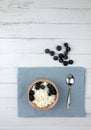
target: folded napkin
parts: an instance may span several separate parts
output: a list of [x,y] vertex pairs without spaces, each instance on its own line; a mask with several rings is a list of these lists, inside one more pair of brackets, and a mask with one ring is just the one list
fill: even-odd
[[[85,106],[84,108],[85,100],[85,69],[80,67],[45,67],[41,68],[19,68],[18,71],[18,116],[21,117],[81,117],[85,116]],[[59,94],[60,94],[59,100],[55,106],[51,109],[46,111],[42,111],[34,109],[29,103],[27,97],[27,95],[28,89],[31,84],[31,83],[40,78],[45,78],[50,80],[54,82],[57,86],[59,90]],[[69,110],[67,109],[66,104],[68,88],[65,81],[66,78],[69,73],[73,74],[74,78],[75,78],[75,82],[72,88],[71,93],[71,106]]]

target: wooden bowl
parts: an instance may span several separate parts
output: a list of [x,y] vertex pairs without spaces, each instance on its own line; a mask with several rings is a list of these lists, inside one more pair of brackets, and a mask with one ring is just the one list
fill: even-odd
[[[52,81],[45,79],[39,79],[35,81],[29,86],[28,93],[28,101],[31,106],[38,110],[48,110],[54,107],[56,104],[59,98],[59,93],[57,87]],[[49,105],[45,107],[38,107],[36,104],[29,100],[29,93],[31,89],[32,91],[33,86],[37,83],[39,82],[46,82],[52,84],[52,85],[56,91],[56,93],[55,97],[54,102]]]

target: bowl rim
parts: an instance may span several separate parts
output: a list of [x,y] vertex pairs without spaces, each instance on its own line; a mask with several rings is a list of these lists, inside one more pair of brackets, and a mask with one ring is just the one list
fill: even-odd
[[[34,108],[38,110],[48,110],[54,107],[58,101],[59,97],[59,93],[58,88],[53,81],[52,81],[48,79],[42,78],[40,79],[35,80],[30,86],[29,85],[27,96],[29,104]],[[57,92],[55,99],[55,100],[52,104],[47,106],[48,107],[41,107],[41,108],[36,105],[37,104],[31,103],[33,102],[29,100],[29,93],[32,88],[37,82],[46,82],[51,83],[56,90]]]

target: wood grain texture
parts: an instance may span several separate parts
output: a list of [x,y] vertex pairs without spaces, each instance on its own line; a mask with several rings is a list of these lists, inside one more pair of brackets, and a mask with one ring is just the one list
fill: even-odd
[[[17,127],[11,126],[12,127],[8,126],[1,126],[1,129],[6,130],[4,129],[11,130],[15,130],[20,129],[25,130],[24,126],[15,126]],[[60,126],[47,126],[43,127],[45,126],[40,126],[39,129],[41,130],[45,129],[44,130],[48,129],[57,130],[55,129],[60,130]],[[75,127],[74,130],[78,129],[79,130],[90,130],[91,128],[89,127]],[[63,126],[65,127],[61,127],[61,130],[68,130],[68,129],[72,130],[74,128],[72,127],[67,127]],[[38,126],[31,126],[31,129],[34,130],[38,130]],[[30,130],[30,126],[26,126],[26,130]]]
[[27,8],[23,10],[24,9],[17,8],[17,12],[16,9],[12,8],[11,9],[7,9],[7,11],[1,11],[0,14],[1,20],[0,18],[0,23],[5,24],[16,24],[14,25],[20,24],[24,24],[24,23],[26,24],[33,23],[37,23],[41,24],[39,23],[49,24],[47,23],[52,24],[84,24],[88,23],[86,24],[91,24],[91,9],[88,10],[84,9],[75,10],[73,9],[43,9],[45,8],[39,9],[31,8]]
[[[62,127],[82,127],[86,128],[87,127],[91,127],[91,1],[89,0],[21,0],[23,1],[15,0],[0,0],[0,129],[9,129],[11,125],[14,129],[22,127],[26,129],[28,127],[30,128],[35,125],[39,127],[42,126],[50,126],[57,127],[59,126],[62,130]],[[63,45],[63,42],[68,42],[72,49],[70,56],[75,61],[73,66],[80,66],[86,68],[86,91],[85,98],[86,118],[55,118],[42,118],[42,120],[39,118],[20,118],[16,115],[18,114],[17,109],[17,71],[18,67],[55,67],[64,67],[57,62],[53,61],[49,55],[44,54],[44,49],[47,47],[53,50],[59,44]]]
[[6,10],[11,10],[9,9],[13,8],[17,10],[18,7],[21,11],[22,10],[29,8],[72,8],[79,9],[79,8],[83,9],[83,8],[87,9],[91,8],[91,1],[89,0],[79,0],[81,1],[77,0],[21,0],[23,1],[16,0],[12,1],[14,0],[7,0],[9,1],[5,0],[3,0],[0,2],[0,6],[1,10],[5,11]]
[[70,25],[68,24],[64,25],[63,23],[63,25],[57,24],[53,25],[55,24],[21,24],[21,25],[19,24],[15,25],[11,24],[11,25],[0,24],[0,38],[25,38],[23,37],[28,38],[67,38],[71,39],[69,38],[76,39],[91,39],[91,25],[85,24],[84,26],[83,24],[79,25],[75,24],[76,25],[72,24]]
[[[15,126],[17,127],[13,126],[9,127],[11,126],[1,126],[1,129],[6,130],[6,129],[9,130],[15,130],[20,129],[25,130],[25,127],[23,126]],[[60,130],[60,126],[47,126],[43,127],[45,126],[40,126],[39,129],[41,130],[45,129],[44,130],[48,129],[57,130],[55,129]],[[78,130],[76,129],[81,130],[90,130],[91,128],[89,127],[75,127],[74,130]],[[63,126],[65,127],[61,127],[61,130],[68,130],[68,129],[72,130],[74,128],[72,127],[67,127]],[[34,130],[38,130],[38,126],[31,126],[31,129]],[[26,130],[30,130],[30,126],[26,126]]]
[[[41,66],[39,67],[46,66],[57,66],[62,67],[64,66],[57,61],[55,61],[52,59],[54,58],[46,54],[11,54],[13,55],[9,54],[0,54],[0,67],[36,67]],[[69,59],[74,59],[74,64],[72,66],[81,66],[79,67],[85,66],[85,68],[90,68],[91,66],[91,56],[89,55],[81,55],[77,54],[79,55],[71,55],[70,54]],[[71,67],[71,65],[69,66]]]
[[58,53],[55,48],[56,48],[57,45],[61,45],[63,49],[64,51],[65,49],[66,48],[62,45],[66,42],[68,42],[70,47],[71,47],[71,51],[70,54],[74,54],[89,55],[91,54],[91,40],[84,40],[68,39],[0,39],[0,54],[44,54],[44,50],[47,48],[51,49],[49,50],[54,50]]

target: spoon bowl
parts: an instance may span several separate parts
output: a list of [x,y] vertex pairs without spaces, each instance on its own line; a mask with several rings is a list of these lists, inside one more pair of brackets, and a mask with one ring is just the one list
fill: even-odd
[[74,78],[72,74],[69,74],[66,79],[66,83],[70,86],[72,86],[74,83]]

